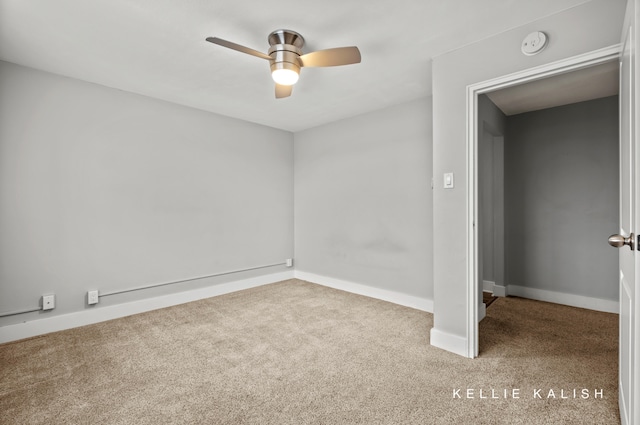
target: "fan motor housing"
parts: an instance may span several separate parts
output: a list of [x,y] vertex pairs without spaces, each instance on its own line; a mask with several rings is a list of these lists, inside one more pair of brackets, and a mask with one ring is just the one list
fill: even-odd
[[301,62],[299,58],[302,53],[301,50],[293,45],[283,44],[273,45],[269,50],[268,55],[272,57],[271,64],[271,70],[273,71],[277,69],[290,69],[300,73]]
[[271,64],[271,71],[279,69],[289,69],[294,71],[299,74],[302,63],[299,58],[302,54],[302,48],[305,42],[303,37],[295,31],[281,29],[272,32],[268,37],[268,41],[271,46],[268,51],[268,55],[272,57]]

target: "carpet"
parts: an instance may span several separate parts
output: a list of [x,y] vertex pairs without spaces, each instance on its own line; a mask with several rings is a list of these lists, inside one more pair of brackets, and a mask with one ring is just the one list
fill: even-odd
[[[501,298],[494,302],[481,323],[480,358],[466,359],[429,345],[429,331],[433,323],[433,314],[297,280],[290,280],[155,311],[0,345],[0,423],[8,424],[472,424],[619,424],[617,401],[617,315],[515,298]],[[575,389],[588,391],[589,398],[573,397]]]

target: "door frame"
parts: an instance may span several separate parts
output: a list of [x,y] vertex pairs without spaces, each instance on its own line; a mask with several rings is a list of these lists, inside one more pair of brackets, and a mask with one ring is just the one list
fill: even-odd
[[478,96],[485,93],[573,71],[614,60],[619,60],[622,45],[617,44],[608,47],[547,64],[481,82],[467,86],[466,97],[467,112],[466,145],[467,193],[466,229],[467,249],[467,297],[466,301],[467,313],[467,357],[474,358],[478,356],[479,338],[478,324],[479,312],[477,297],[481,283],[478,274],[479,260],[478,231],[479,225],[478,194]]

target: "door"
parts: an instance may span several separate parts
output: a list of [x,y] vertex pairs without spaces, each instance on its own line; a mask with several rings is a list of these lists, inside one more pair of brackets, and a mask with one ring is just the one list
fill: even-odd
[[636,172],[639,160],[635,131],[636,88],[635,43],[635,13],[636,5],[640,0],[629,0],[622,37],[623,45],[620,64],[620,233],[611,237],[609,242],[620,249],[619,258],[620,298],[619,363],[619,405],[622,424],[628,425],[640,423],[638,381],[638,350],[636,346],[637,322],[636,298],[638,294],[637,286],[636,267],[640,266],[637,235],[640,222],[639,193],[640,185],[638,181],[640,174]]

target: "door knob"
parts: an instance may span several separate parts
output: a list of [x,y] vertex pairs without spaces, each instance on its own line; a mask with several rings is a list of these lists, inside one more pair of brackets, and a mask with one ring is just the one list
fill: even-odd
[[623,236],[618,234],[611,235],[608,239],[609,244],[614,247],[619,248],[625,245],[629,246],[631,250],[634,250],[634,236],[632,232],[627,238]]

